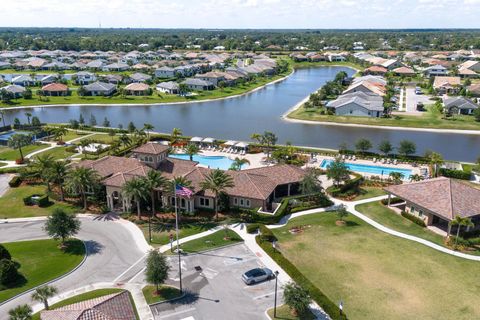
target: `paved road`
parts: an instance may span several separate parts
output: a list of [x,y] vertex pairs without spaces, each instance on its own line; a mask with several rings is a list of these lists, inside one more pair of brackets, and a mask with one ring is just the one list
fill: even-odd
[[415,94],[415,88],[407,87],[405,91],[406,92],[405,96],[406,102],[406,112],[417,112],[416,107],[419,102],[423,103],[424,105],[433,103],[434,102],[429,99],[432,98],[428,95],[423,95],[425,94],[419,95]]
[[[128,273],[137,268],[141,269],[143,265],[141,261],[146,247],[138,245],[128,226],[129,222],[122,220],[101,220],[91,217],[81,217],[82,225],[81,230],[77,237],[86,243],[88,255],[85,262],[80,268],[70,275],[53,283],[58,289],[60,293],[99,282],[118,282],[128,279]],[[44,221],[34,221],[30,222],[16,222],[4,224],[0,224],[0,243],[34,239],[46,238],[46,234],[42,229]],[[30,292],[12,301],[0,306],[0,320],[7,319],[8,310],[20,304],[31,303]]]
[[[259,258],[244,245],[238,245],[212,251],[203,254],[191,255],[183,257],[182,272],[184,287],[188,293],[185,298],[169,303],[161,304],[151,308],[155,319],[163,319],[172,320],[176,319],[215,320],[231,319],[246,320],[266,319],[264,311],[273,306],[275,281],[272,280],[250,286],[245,285],[241,279],[241,274],[250,269],[263,266]],[[170,284],[178,286],[178,264],[175,256],[170,261],[172,267]],[[281,286],[279,282],[279,306],[281,303]],[[142,281],[142,274],[134,281]],[[197,270],[196,266],[202,268]]]

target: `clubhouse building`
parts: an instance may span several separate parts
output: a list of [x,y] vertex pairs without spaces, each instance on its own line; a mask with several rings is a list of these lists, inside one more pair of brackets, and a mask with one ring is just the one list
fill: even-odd
[[480,190],[460,181],[444,177],[431,179],[407,184],[389,186],[383,189],[389,194],[389,206],[392,195],[405,201],[401,209],[424,220],[427,226],[436,226],[446,231],[451,229],[451,221],[457,216],[470,218],[475,225],[475,229],[480,228]]
[[[134,149],[130,158],[109,156],[96,160],[85,160],[75,165],[93,169],[99,174],[106,189],[108,208],[113,211],[131,211],[133,203],[131,199],[125,198],[122,192],[123,185],[131,179],[146,176],[150,170],[159,170],[166,179],[171,180],[177,177],[183,177],[191,182],[194,194],[191,198],[179,197],[178,207],[188,212],[204,209],[214,209],[214,194],[208,190],[202,190],[201,184],[212,169],[200,166],[198,162],[168,157],[169,147],[155,142],[149,142],[139,147]],[[225,189],[229,199],[230,207],[250,209],[260,208],[260,210],[270,212],[274,211],[282,197],[298,194],[300,181],[304,178],[305,171],[298,167],[290,165],[275,165],[266,167],[236,171],[226,171],[232,178],[234,187]],[[157,202],[164,207],[172,206],[175,202],[174,195],[165,190],[160,189],[156,191]]]

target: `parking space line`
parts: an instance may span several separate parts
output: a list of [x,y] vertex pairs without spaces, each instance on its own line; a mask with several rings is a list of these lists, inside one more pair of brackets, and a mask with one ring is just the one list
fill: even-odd
[[[262,295],[251,298],[254,300],[257,300],[265,297],[270,296],[275,294],[275,291]],[[283,292],[283,290],[277,290],[277,294]]]
[[197,310],[194,308],[188,308],[190,309],[183,310],[168,314],[169,315],[166,315],[158,317],[159,319],[163,319],[178,315],[180,314],[189,312]]

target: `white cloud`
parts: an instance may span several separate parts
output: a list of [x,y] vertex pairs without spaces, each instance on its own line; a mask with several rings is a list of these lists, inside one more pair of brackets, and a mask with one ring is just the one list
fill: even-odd
[[476,13],[480,12],[480,0],[325,0],[176,0],[110,0],[106,1],[90,0],[65,1],[61,0],[14,0],[2,8],[1,26],[50,26],[71,27],[69,26],[96,27],[101,22],[103,27],[146,27],[169,28],[181,27],[206,28],[423,28],[478,27]]

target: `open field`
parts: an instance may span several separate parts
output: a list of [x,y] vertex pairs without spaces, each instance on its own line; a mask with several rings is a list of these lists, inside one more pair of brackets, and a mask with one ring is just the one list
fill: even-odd
[[[0,160],[13,161],[17,160],[15,159],[20,159],[20,154],[18,149],[12,149],[8,147],[0,146]],[[22,148],[22,152],[24,157],[28,154],[33,152],[47,148],[50,145],[46,144],[31,144],[33,145],[29,145]]]
[[0,219],[9,218],[16,218],[40,216],[45,216],[50,215],[55,208],[61,208],[71,213],[77,212],[78,208],[68,204],[55,202],[51,206],[42,208],[37,206],[26,206],[23,201],[24,198],[35,194],[45,194],[46,187],[42,185],[28,186],[23,186],[9,189],[0,199]]
[[[286,227],[272,230],[279,240],[280,251],[295,265],[334,302],[343,301],[346,312],[350,319],[469,319],[480,318],[480,306],[477,302],[480,289],[476,284],[480,279],[478,273],[479,263],[454,257],[407,240],[397,238],[378,231],[354,216],[347,217],[347,226],[336,226],[336,213],[321,213],[292,220]],[[288,232],[289,227],[304,225],[306,230],[298,235],[293,235]]]
[[[235,232],[232,230],[229,229],[225,230],[220,230],[213,233],[207,236],[189,241],[179,245],[183,252],[192,253],[217,248],[236,243],[243,242],[242,238]],[[176,247],[174,242],[174,251]]]
[[405,115],[396,115],[389,118],[360,117],[352,116],[340,116],[321,114],[317,109],[306,109],[302,106],[288,114],[288,118],[300,120],[316,121],[321,122],[328,122],[352,124],[401,127],[422,128],[450,129],[469,130],[480,130],[480,122],[477,122],[473,116],[461,115],[457,115],[452,119],[443,119],[441,113],[432,111],[425,112],[421,115],[417,116]]
[[75,153],[68,152],[66,149],[66,147],[58,146],[60,147],[53,148],[37,154],[34,156],[32,157],[36,158],[40,156],[43,156],[50,155],[56,160],[65,159],[75,154]]
[[75,239],[68,242],[68,247],[65,252],[58,248],[59,242],[52,240],[43,240],[25,241],[9,243],[3,243],[6,249],[11,253],[12,259],[20,264],[19,272],[23,275],[24,279],[20,280],[16,287],[0,291],[0,301],[4,301],[14,296],[31,288],[56,278],[68,272],[77,266],[82,260],[85,254],[85,247],[81,241]]

